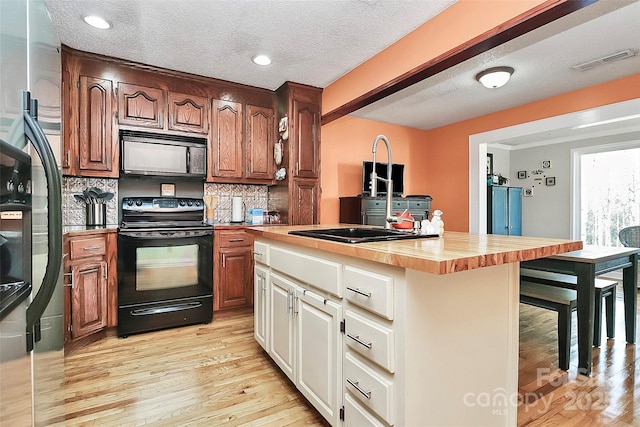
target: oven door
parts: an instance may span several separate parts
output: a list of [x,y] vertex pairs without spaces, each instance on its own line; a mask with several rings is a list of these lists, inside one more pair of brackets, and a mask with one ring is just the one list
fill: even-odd
[[121,337],[134,333],[185,325],[189,324],[210,322],[212,318],[213,272],[213,229],[156,229],[152,230],[120,230],[118,236],[118,332]]

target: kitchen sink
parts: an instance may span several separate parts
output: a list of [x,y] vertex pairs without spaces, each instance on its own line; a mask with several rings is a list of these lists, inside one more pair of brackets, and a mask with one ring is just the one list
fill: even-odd
[[389,241],[434,237],[438,237],[438,234],[430,235],[421,235],[410,232],[397,230],[393,230],[381,228],[373,228],[355,227],[353,228],[341,228],[319,229],[299,230],[289,231],[289,234],[328,240],[345,243],[362,243],[382,241]]

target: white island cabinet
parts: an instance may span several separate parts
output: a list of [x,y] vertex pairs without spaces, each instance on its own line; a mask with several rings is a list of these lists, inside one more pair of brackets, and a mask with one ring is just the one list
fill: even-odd
[[[332,426],[515,426],[517,414],[519,260],[575,250],[582,243],[555,239],[531,239],[502,236],[480,237],[462,233],[445,233],[444,238],[350,245],[288,235],[287,230],[296,227],[252,228],[261,252],[268,254],[265,260],[256,262],[256,321],[256,338],[299,390]],[[459,249],[460,242],[467,242],[464,250]],[[456,256],[446,255],[452,249]],[[261,301],[258,294],[267,294]]]

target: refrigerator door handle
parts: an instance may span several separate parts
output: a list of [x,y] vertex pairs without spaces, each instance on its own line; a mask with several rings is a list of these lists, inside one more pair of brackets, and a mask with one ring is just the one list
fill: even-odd
[[25,135],[31,142],[41,160],[43,167],[47,184],[48,206],[48,259],[42,285],[27,309],[27,351],[30,352],[34,346],[34,341],[39,340],[40,334],[35,330],[55,290],[62,263],[62,207],[61,178],[54,154],[41,127],[37,121],[37,100],[31,102],[29,91],[23,91],[23,115],[25,127]]

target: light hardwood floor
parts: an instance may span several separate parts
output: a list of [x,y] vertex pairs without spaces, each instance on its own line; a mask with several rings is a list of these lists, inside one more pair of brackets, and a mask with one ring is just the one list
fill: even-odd
[[[295,389],[253,339],[253,316],[247,312],[225,316],[217,315],[211,325],[198,325],[132,336],[120,340],[111,331],[98,340],[78,346],[68,351],[65,357],[65,416],[54,425],[76,426],[85,425],[115,426],[148,424],[167,426],[224,426],[257,425],[276,426],[323,425],[322,419]],[[618,296],[616,340],[603,339],[602,347],[594,350],[594,367],[592,377],[576,376],[577,352],[574,338],[570,372],[566,373],[557,369],[556,331],[556,314],[546,310],[520,305],[520,327],[521,331],[519,381],[522,400],[518,413],[518,426],[553,426],[564,425],[587,426],[640,426],[640,351],[625,343],[621,294],[619,290]]]

